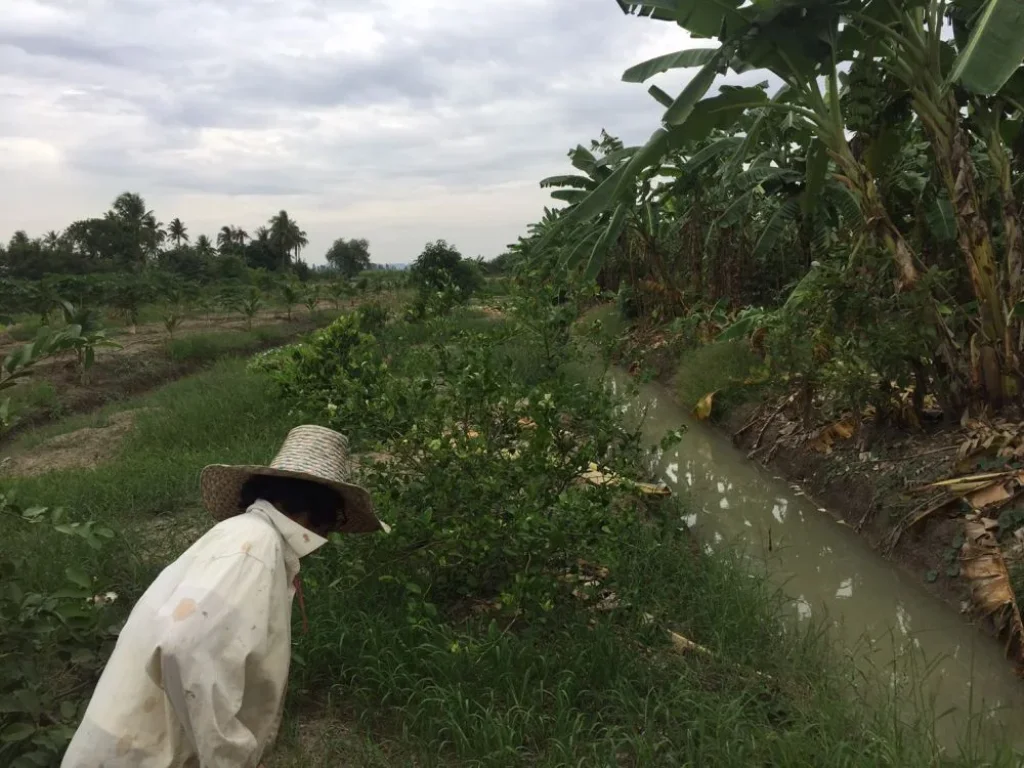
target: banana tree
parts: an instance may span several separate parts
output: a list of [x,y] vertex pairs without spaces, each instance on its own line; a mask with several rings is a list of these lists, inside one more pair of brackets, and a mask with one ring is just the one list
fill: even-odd
[[[978,329],[969,346],[974,350],[971,369],[982,389],[985,401],[999,407],[1005,395],[1019,392],[1019,339],[1014,337],[1008,315],[1014,303],[1000,287],[1006,283],[1016,295],[1020,271],[1020,255],[1016,216],[1009,216],[1006,258],[999,260],[971,152],[972,144],[955,86],[958,81],[972,89],[988,92],[999,91],[1024,59],[1024,14],[1017,3],[988,0],[975,20],[969,37],[961,34],[962,45],[958,53],[951,41],[944,39],[945,19],[951,4],[943,0],[898,5],[892,0],[875,0],[853,16],[858,48],[873,58],[908,89],[913,107],[927,134],[938,175],[953,208],[959,245],[978,307]],[[993,115],[981,115],[981,121],[988,126],[989,151],[999,163],[1002,141]],[[1016,39],[1003,40],[1016,23]],[[1004,282],[1000,265],[1004,264],[1009,277]],[[1005,181],[1004,197],[1013,191]],[[1005,42],[1000,51],[992,49]]]
[[[866,228],[892,255],[902,286],[914,286],[920,277],[914,252],[892,220],[880,196],[873,177],[851,152],[840,105],[839,67],[845,50],[840,41],[840,22],[862,4],[854,0],[786,2],[766,0],[749,6],[737,0],[702,3],[692,0],[660,0],[643,3],[617,1],[624,12],[675,22],[694,36],[718,38],[720,47],[685,50],[661,56],[628,69],[623,79],[638,83],[668,69],[701,67],[675,100],[653,85],[650,93],[666,106],[662,128],[654,133],[648,143],[634,152],[631,161],[579,204],[579,216],[596,212],[621,197],[632,177],[682,143],[707,136],[711,129],[732,125],[749,109],[763,115],[779,111],[812,130],[820,145],[815,152],[826,153],[837,166],[832,175],[855,195]],[[705,98],[719,74],[730,68],[740,73],[756,68],[772,71],[787,85],[770,100],[761,89],[720,87],[718,95]],[[761,128],[761,121],[755,121],[746,137],[753,142]],[[737,156],[745,156],[749,142],[744,141]],[[811,170],[820,175],[821,162],[815,162]]]

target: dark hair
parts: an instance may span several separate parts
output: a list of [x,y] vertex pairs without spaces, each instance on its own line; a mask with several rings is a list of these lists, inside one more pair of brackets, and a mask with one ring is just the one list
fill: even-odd
[[285,515],[294,516],[302,512],[308,512],[310,527],[317,531],[333,530],[345,522],[344,498],[335,490],[318,482],[297,478],[255,475],[245,482],[240,491],[240,503],[242,510],[246,509],[256,501],[262,499],[274,505]]

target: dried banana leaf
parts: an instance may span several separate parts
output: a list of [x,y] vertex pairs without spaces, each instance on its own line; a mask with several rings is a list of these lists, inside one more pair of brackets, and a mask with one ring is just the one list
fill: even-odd
[[1024,664],[1024,626],[1001,549],[994,533],[999,524],[990,519],[975,516],[965,520],[965,542],[961,552],[961,573],[970,585],[972,601],[978,614],[991,620],[997,629],[1006,639],[1006,654],[1019,664]]

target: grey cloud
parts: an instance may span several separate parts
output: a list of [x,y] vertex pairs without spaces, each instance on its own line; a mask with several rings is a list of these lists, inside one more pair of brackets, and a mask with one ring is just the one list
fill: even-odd
[[62,59],[72,62],[85,62],[116,67],[127,66],[135,66],[149,55],[145,48],[135,46],[113,45],[100,45],[88,40],[61,35],[40,33],[17,33],[0,31],[0,47],[7,46],[21,51],[31,56],[38,56]]
[[[23,17],[0,31],[0,68],[49,112],[45,118],[15,99],[0,117],[0,136],[25,136],[53,142],[68,174],[153,194],[190,193],[260,197],[319,196],[336,206],[420,188],[470,190],[536,180],[567,166],[566,150],[605,129],[631,142],[644,140],[656,126],[660,110],[640,86],[619,83],[624,55],[662,27],[652,21],[637,25],[619,16],[612,0],[527,0],[466,3],[467,14],[438,11],[422,18],[395,12],[396,0],[353,3],[322,0],[111,0],[98,6],[71,0],[49,0],[48,6],[63,10],[58,23]],[[328,46],[338,9],[370,13],[386,44],[371,52]]]

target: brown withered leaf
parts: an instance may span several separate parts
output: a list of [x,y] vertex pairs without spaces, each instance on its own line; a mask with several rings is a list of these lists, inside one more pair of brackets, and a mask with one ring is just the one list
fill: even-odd
[[994,520],[973,516],[964,521],[965,542],[961,552],[961,573],[970,585],[972,601],[978,614],[991,620],[1006,640],[1006,654],[1019,664],[1024,663],[1024,626],[1003,555],[994,532],[999,526]]
[[653,483],[631,480],[609,471],[600,469],[596,463],[591,462],[588,466],[588,470],[578,475],[578,480],[586,482],[596,486],[608,485],[613,486],[619,485],[636,490],[645,495],[660,496],[671,496],[671,490],[663,483]]
[[1014,485],[1009,481],[998,481],[990,485],[979,489],[968,494],[964,497],[967,501],[974,509],[979,511],[993,505],[1005,502],[1013,498],[1016,494],[1014,490],[1008,490],[1008,486]]
[[669,630],[668,633],[674,650],[680,653],[689,653],[694,652],[710,656],[713,655],[711,651],[705,647],[688,639],[684,636],[676,632]]
[[714,397],[718,390],[707,394],[700,399],[693,410],[693,416],[699,420],[707,420],[711,415],[713,409]]
[[1001,472],[986,473],[949,478],[931,483],[916,489],[916,491],[933,490],[944,490],[957,497],[963,499],[974,509],[978,511],[1000,506],[1021,494],[1024,489],[1024,470],[1010,470]]
[[831,454],[835,440],[848,440],[856,433],[856,426],[851,417],[847,417],[839,421],[827,426],[820,430],[814,438],[809,441],[808,446],[821,453]]

